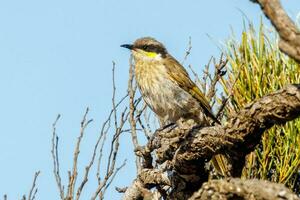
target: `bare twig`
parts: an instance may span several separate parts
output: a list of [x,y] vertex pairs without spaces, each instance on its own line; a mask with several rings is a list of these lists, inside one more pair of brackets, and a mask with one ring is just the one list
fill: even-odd
[[115,170],[116,157],[118,152],[119,146],[119,137],[122,132],[122,129],[129,115],[129,114],[126,108],[121,115],[120,123],[116,130],[111,143],[111,147],[108,159],[108,162],[106,174],[104,178],[99,184],[96,190],[91,199],[96,199],[98,195],[100,199],[103,199],[105,190],[104,190],[107,184],[111,182],[108,181],[113,177],[114,179],[114,173],[116,173],[121,169],[121,168],[117,170],[117,172]]
[[[88,178],[91,167],[93,166],[96,155],[96,152],[101,141],[102,143],[100,149],[100,155],[98,161],[97,173],[96,175],[99,185],[101,180],[100,177],[100,163],[101,161],[103,148],[105,141],[106,136],[110,126],[110,120],[113,113],[116,109],[115,108],[113,109],[112,109],[107,119],[103,124],[101,129],[100,134],[94,147],[93,153],[90,161],[88,165],[86,166],[85,171],[84,177],[80,185],[77,190],[76,196],[76,200],[78,200],[85,185],[88,181]],[[116,108],[125,100],[127,96],[127,94],[115,105],[116,107]],[[107,129],[106,127],[107,125]]]
[[118,167],[117,167],[110,180],[105,187],[103,193],[104,194],[107,189],[111,184],[118,173],[124,166],[125,168],[126,162],[128,160],[125,159],[122,164]]
[[[100,173],[100,167],[103,154],[103,150],[106,139],[107,134],[110,129],[111,125],[110,126],[111,120],[111,118],[113,114],[117,107],[119,107],[124,100],[128,97],[128,93],[116,104],[116,108],[112,108],[106,120],[102,125],[101,132],[100,130],[100,135],[97,141],[98,144],[101,141],[100,147],[100,151],[98,159],[97,169],[97,173],[96,175],[98,182],[99,185],[101,180]],[[97,148],[96,145],[94,149]],[[102,142],[101,140],[102,139]]]
[[[191,65],[188,65],[188,67],[191,71],[195,79],[195,82],[197,86],[201,86],[202,87],[203,86],[199,78],[198,74],[193,68]],[[202,89],[203,91],[203,88]]]
[[[146,107],[145,110],[145,112],[143,112],[144,123],[146,126],[149,133],[151,133],[151,137],[153,134],[153,133],[150,123],[150,119],[152,115],[153,117],[153,113],[154,112],[150,111],[149,107]],[[152,123],[155,124],[155,121]]]
[[141,109],[139,110],[137,110],[136,115],[136,121],[138,122],[142,129],[147,139],[148,140],[149,140],[152,134],[152,132],[151,132],[148,118],[145,118],[146,124],[145,126],[143,122],[142,121],[141,116],[144,112],[145,113],[147,107],[147,103],[146,105],[145,101]]
[[[99,196],[99,199],[103,199],[106,190],[114,179],[116,175],[125,164],[125,162],[119,168],[115,169],[116,160],[119,147],[119,138],[120,134],[124,133],[124,125],[128,118],[129,114],[126,106],[121,114],[119,122],[117,116],[117,109],[120,104],[125,100],[128,95],[128,93],[118,102],[116,104],[115,96],[116,92],[115,79],[115,63],[113,62],[112,74],[113,74],[112,80],[113,88],[112,105],[113,107],[107,119],[102,126],[100,137],[98,140],[99,142],[103,137],[100,147],[100,154],[98,160],[97,174],[96,174],[98,182],[98,186],[97,186],[96,190],[90,199],[95,199]],[[113,116],[114,131],[115,131],[111,142],[109,154],[107,160],[106,173],[103,179],[101,179],[100,172],[100,166],[102,158],[102,153],[106,136],[108,132],[111,127],[111,122]]]
[[183,60],[181,64],[183,65],[184,63],[187,59],[191,52],[192,46],[192,44],[191,37],[189,37],[188,47],[185,53],[184,59]]
[[118,127],[117,112],[116,102],[115,98],[116,94],[115,76],[115,67],[116,65],[114,61],[111,63],[113,64],[112,69],[112,82],[113,90],[112,101],[112,105],[114,110],[113,114],[114,118],[114,123],[116,129]]
[[[98,197],[103,200],[106,189],[110,186],[116,175],[125,165],[125,161],[120,167],[116,168],[115,167],[117,159],[117,155],[119,148],[119,140],[120,134],[126,131],[124,128],[126,123],[128,119],[129,113],[126,106],[119,117],[117,109],[128,96],[128,93],[118,102],[115,100],[116,96],[115,77],[114,76],[115,68],[115,64],[113,61],[113,87],[112,108],[106,120],[102,125],[100,133],[98,138],[94,146],[91,156],[90,160],[85,168],[83,175],[82,180],[78,186],[78,188],[75,188],[79,173],[78,168],[78,161],[82,139],[83,139],[85,131],[87,127],[92,121],[87,119],[89,109],[87,108],[80,125],[80,132],[76,144],[74,148],[73,161],[72,171],[68,171],[69,178],[66,196],[65,197],[64,190],[64,186],[62,185],[59,170],[58,147],[58,137],[56,134],[56,124],[60,117],[59,114],[53,125],[52,148],[52,154],[54,169],[54,173],[58,187],[60,192],[60,196],[62,200],[69,200],[74,199],[79,200],[81,196],[83,190],[85,186],[88,181],[90,172],[93,165],[94,165],[97,154],[97,151],[100,147],[96,176],[98,183],[96,190],[91,199],[95,199]],[[105,176],[102,181],[100,173],[100,167],[103,154],[102,153],[107,136],[108,133],[111,128],[111,124],[114,124],[114,133],[112,137],[109,154],[107,158],[107,166]],[[74,193],[76,189],[76,197]]]
[[28,197],[28,200],[34,200],[37,192],[38,190],[36,187],[36,181],[40,173],[40,171],[36,171],[38,172],[35,172],[34,178],[31,189],[30,190]]
[[218,62],[217,64],[214,58],[213,61],[215,68],[214,76],[211,81],[208,93],[207,92],[207,97],[210,102],[215,95],[216,93],[216,85],[221,78],[221,77],[225,75],[226,71],[223,70],[226,65],[228,61],[226,58],[224,61],[223,56],[223,55],[222,53],[219,60],[219,64]]
[[61,115],[58,115],[52,126],[53,129],[52,134],[52,147],[51,151],[53,162],[53,171],[56,182],[59,192],[61,200],[65,199],[64,198],[64,187],[61,182],[60,170],[58,154],[58,144],[59,138],[56,133],[56,125],[58,121],[59,120]]
[[[207,94],[207,90],[209,79],[211,80],[211,76],[209,72],[209,70],[212,60],[213,62],[214,57],[213,56],[211,57],[210,58],[208,62],[205,66],[204,70],[203,71],[203,75],[202,80],[204,81],[200,82],[201,84],[202,90],[204,94]],[[199,77],[196,73],[195,76]]]
[[67,196],[69,199],[73,199],[76,182],[78,173],[77,168],[78,158],[80,151],[80,145],[86,128],[92,121],[92,119],[88,120],[87,121],[87,117],[89,110],[89,108],[87,108],[81,122],[80,133],[78,139],[77,137],[77,142],[75,147],[73,161],[73,166],[72,173],[70,173],[69,180],[68,188],[67,192]]
[[[237,77],[234,81],[230,87],[229,92],[226,98],[224,97],[222,97],[222,101],[220,106],[217,112],[216,117],[218,119],[222,118],[221,116],[223,113],[224,108],[227,106],[228,101],[232,96],[234,91],[234,87],[238,79],[240,72],[240,70],[237,75]],[[223,81],[223,76],[222,79]]]
[[[135,84],[134,79],[134,67],[132,57],[130,59],[129,77],[128,84],[129,102],[129,121],[131,128],[131,133],[133,145],[136,150],[139,146],[138,139],[137,140],[136,124],[135,115],[136,107],[134,104],[135,95],[137,87],[137,84]],[[136,163],[137,171],[139,172],[141,169],[141,165],[140,158],[136,156]]]

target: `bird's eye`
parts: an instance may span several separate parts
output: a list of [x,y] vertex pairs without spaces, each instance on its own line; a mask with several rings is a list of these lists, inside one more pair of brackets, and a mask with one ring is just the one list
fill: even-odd
[[144,50],[148,50],[148,46],[146,45],[145,45],[141,48]]

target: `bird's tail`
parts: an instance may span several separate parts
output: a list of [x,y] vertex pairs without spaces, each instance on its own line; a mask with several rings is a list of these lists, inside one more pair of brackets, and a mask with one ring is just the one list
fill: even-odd
[[230,176],[230,174],[227,163],[227,160],[225,156],[221,154],[219,154],[215,155],[211,160],[212,164],[213,165],[215,169],[218,174],[223,176],[226,177]]

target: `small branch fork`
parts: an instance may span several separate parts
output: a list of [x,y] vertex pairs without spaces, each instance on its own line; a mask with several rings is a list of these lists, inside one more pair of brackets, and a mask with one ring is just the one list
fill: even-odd
[[[86,109],[80,126],[80,130],[74,150],[72,171],[68,171],[68,183],[66,192],[61,178],[60,169],[58,145],[59,137],[57,136],[56,129],[57,123],[60,118],[59,114],[53,124],[52,139],[52,147],[51,151],[53,162],[53,172],[59,192],[61,200],[74,200],[72,199],[80,200],[82,192],[89,179],[91,168],[95,165],[95,161],[97,158],[97,168],[95,176],[98,183],[94,193],[91,196],[91,200],[99,199],[103,199],[107,188],[109,187],[119,171],[126,165],[126,160],[118,167],[116,167],[117,156],[119,149],[119,138],[122,133],[126,132],[124,128],[129,115],[127,107],[124,108],[119,117],[118,109],[129,95],[127,93],[120,101],[116,102],[115,97],[116,90],[114,74],[115,70],[115,65],[114,61],[112,70],[113,76],[113,87],[112,108],[106,120],[102,125],[100,133],[93,150],[90,160],[86,166],[83,175],[79,176],[78,167],[78,161],[81,143],[83,139],[87,128],[93,120],[88,118],[89,108]],[[103,151],[109,131],[113,128],[114,132],[112,136],[112,140],[110,144],[106,165],[106,171],[100,172],[104,164],[103,161]],[[77,183],[78,177],[81,177],[81,182]],[[114,123],[114,127],[110,125]]]
[[[38,191],[38,187],[37,189],[36,184],[37,179],[40,174],[40,171],[36,171],[38,172],[35,172],[31,188],[30,189],[28,196],[26,198],[26,195],[24,195],[22,196],[22,200],[34,200],[36,199],[36,195]],[[8,196],[5,194],[3,197],[4,200],[8,200]]]
[[56,131],[56,127],[57,123],[61,116],[60,114],[59,114],[54,122],[52,126],[53,131],[52,132],[52,147],[51,152],[53,163],[53,171],[54,175],[57,185],[59,191],[60,197],[63,200],[64,198],[64,186],[62,185],[60,173],[59,159],[58,146],[59,138],[57,135]]
[[[224,70],[224,69],[228,62],[228,60],[223,58],[223,54],[221,54],[220,58],[218,63],[216,63],[216,61],[213,57],[213,63],[215,67],[214,77],[212,78],[210,77],[208,71],[206,74],[210,79],[210,85],[209,90],[206,96],[207,96],[208,101],[211,102],[211,101],[216,95],[216,85],[222,77],[226,74],[226,70]],[[206,65],[209,66],[209,65],[210,64]]]
[[36,188],[36,182],[38,177],[40,173],[40,171],[39,171],[35,172],[35,173],[31,189],[30,190],[29,194],[27,199],[30,200],[34,200],[38,191],[38,188]]
[[[89,124],[93,121],[92,119],[88,120],[87,119],[87,115],[89,111],[89,108],[87,108],[81,122],[80,133],[78,139],[77,137],[77,142],[75,148],[73,160],[73,168],[72,172],[68,171],[69,177],[69,182],[67,192],[67,196],[71,199],[73,199],[75,187],[76,182],[78,173],[77,170],[78,157],[80,150],[80,146],[85,130]],[[80,191],[79,194],[80,196]]]

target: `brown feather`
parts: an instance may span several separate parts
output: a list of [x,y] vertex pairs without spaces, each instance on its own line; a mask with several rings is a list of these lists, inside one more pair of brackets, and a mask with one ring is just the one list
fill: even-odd
[[178,84],[180,87],[190,94],[196,99],[197,99],[200,105],[206,114],[215,122],[219,124],[221,123],[215,118],[215,117],[211,111],[211,107],[210,107],[209,103],[204,95],[194,82],[190,79],[188,74],[184,67],[179,63],[176,59],[169,55],[168,54],[164,61],[164,64],[167,70],[170,79],[174,81],[174,83]]

